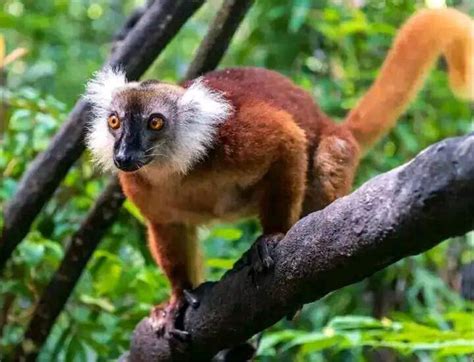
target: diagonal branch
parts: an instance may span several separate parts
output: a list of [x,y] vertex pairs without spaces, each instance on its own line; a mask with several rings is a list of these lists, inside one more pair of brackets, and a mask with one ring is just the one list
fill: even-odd
[[[112,176],[108,185],[96,202],[76,233],[72,236],[61,264],[44,290],[25,333],[25,340],[27,345],[36,347],[32,350],[24,350],[22,345],[16,350],[16,359],[23,359],[34,360],[39,350],[44,343],[56,319],[66,303],[89,260],[103,235],[116,218],[124,200],[117,178]],[[239,14],[239,20],[243,19],[245,12],[254,0],[225,0],[222,7],[228,11],[219,11],[208,31],[206,39],[213,37],[220,38],[224,42],[230,42],[233,34],[237,28],[235,21],[235,14]],[[214,57],[216,49],[203,41],[198,50],[198,54],[205,59],[207,55]],[[191,79],[203,73],[203,68],[195,66],[193,72],[186,72]],[[228,23],[234,24],[230,33]],[[225,37],[220,36],[220,32],[227,32]],[[207,62],[203,61],[201,66],[206,67]],[[222,48],[222,44],[216,45]]]
[[191,333],[190,348],[186,351],[173,349],[167,340],[156,338],[146,317],[135,329],[129,357],[130,361],[151,361],[192,360],[205,360],[210,358],[219,350],[242,342],[258,332],[270,326],[302,304],[317,300],[332,291],[360,280],[405,257],[423,252],[449,237],[466,233],[474,228],[474,133],[467,136],[449,139],[432,146],[420,154],[412,161],[403,166],[372,179],[350,195],[337,200],[324,209],[309,215],[295,224],[280,243],[270,251],[275,263],[275,268],[264,275],[252,277],[249,265],[228,272],[219,282],[203,284],[195,291],[200,298],[200,306],[197,310],[187,309],[184,318],[184,329]]
[[253,1],[243,0],[226,0],[223,4],[210,27],[213,31],[209,31],[206,35],[197,51],[197,52],[184,77],[186,80],[195,78],[205,73],[214,69],[218,64],[227,50],[233,36]]
[[[52,140],[47,150],[37,156],[21,179],[18,189],[4,210],[4,224],[0,239],[0,273],[16,247],[28,232],[32,223],[43,207],[50,198],[72,165],[80,156],[84,150],[83,137],[84,128],[88,117],[89,107],[84,101],[79,100],[74,107],[68,119]],[[107,63],[113,66],[121,65],[126,71],[128,78],[133,80],[138,78],[148,67],[192,14],[203,4],[204,0],[157,0],[147,8],[145,13],[133,27],[123,41],[120,47],[115,50]]]

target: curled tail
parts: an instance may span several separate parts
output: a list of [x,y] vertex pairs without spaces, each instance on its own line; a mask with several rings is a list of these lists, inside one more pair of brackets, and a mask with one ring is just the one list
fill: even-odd
[[344,124],[352,133],[359,143],[362,149],[366,150],[382,137],[396,122],[398,117],[407,107],[410,101],[417,93],[434,62],[440,54],[444,55],[447,61],[449,73],[449,81],[454,94],[461,98],[474,99],[474,22],[469,16],[451,8],[444,9],[429,9],[421,10],[409,19],[401,28],[375,82],[353,110],[347,116]]

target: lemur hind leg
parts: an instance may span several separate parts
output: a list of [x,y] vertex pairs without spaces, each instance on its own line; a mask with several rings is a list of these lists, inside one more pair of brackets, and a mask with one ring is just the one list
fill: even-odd
[[[301,218],[312,212],[322,209],[338,198],[344,196],[350,192],[359,160],[360,154],[358,145],[350,133],[343,130],[341,130],[322,137],[312,157],[310,167],[308,171],[308,180]],[[287,319],[292,320],[299,312],[302,306],[299,306],[287,315]]]
[[189,290],[202,282],[202,262],[197,240],[196,229],[194,226],[187,226],[183,224],[155,224],[151,223],[148,225],[149,237],[149,244],[152,255],[165,273],[170,281],[172,290],[169,302],[156,306],[151,313],[152,322],[155,329],[159,335],[163,335],[185,341],[187,337],[187,333],[176,326],[176,321],[185,306],[189,305],[193,307],[197,307],[199,302]]
[[312,212],[322,209],[338,198],[348,194],[351,190],[355,174],[359,163],[360,151],[358,144],[350,133],[343,129],[339,128],[335,132],[325,135],[323,135],[314,153],[312,161],[312,166],[309,173],[309,177],[306,195],[304,203],[302,217]]

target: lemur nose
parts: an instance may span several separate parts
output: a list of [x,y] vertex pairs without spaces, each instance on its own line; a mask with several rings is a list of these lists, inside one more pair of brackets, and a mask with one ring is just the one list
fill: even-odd
[[138,153],[132,152],[126,152],[120,151],[114,155],[114,162],[116,167],[123,171],[129,172],[138,170],[139,169],[141,165],[140,160],[140,156]]

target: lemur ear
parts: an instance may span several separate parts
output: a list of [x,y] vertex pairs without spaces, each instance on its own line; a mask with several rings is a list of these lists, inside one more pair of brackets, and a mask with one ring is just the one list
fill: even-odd
[[88,102],[90,102],[96,111],[108,107],[112,99],[114,93],[117,89],[126,85],[127,81],[124,71],[120,68],[105,67],[105,68],[95,73],[93,78],[87,83],[86,90],[84,97]]
[[185,91],[178,100],[178,119],[175,137],[175,146],[171,162],[180,172],[186,173],[193,164],[205,156],[208,148],[213,145],[219,124],[223,123],[230,116],[233,111],[232,106],[222,93],[209,87],[202,78],[197,78]]
[[232,110],[232,107],[223,94],[213,89],[206,85],[202,77],[200,77],[193,82],[185,91],[178,102],[179,111],[185,116],[188,115],[194,118],[197,123],[217,124],[223,121],[228,117]]

